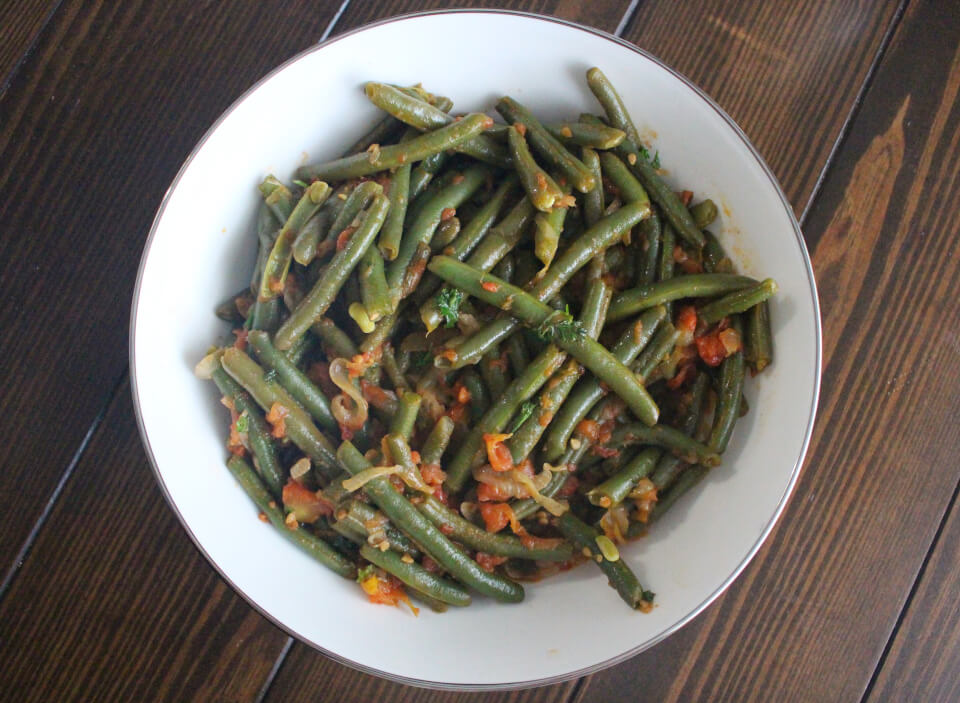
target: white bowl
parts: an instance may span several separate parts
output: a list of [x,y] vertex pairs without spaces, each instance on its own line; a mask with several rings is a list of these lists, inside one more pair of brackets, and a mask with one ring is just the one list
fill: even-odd
[[[650,55],[610,35],[557,20],[521,14],[468,11],[424,14],[381,22],[335,38],[292,58],[240,97],[203,137],[173,182],[154,221],[140,267],[131,321],[131,361],[134,397],[145,446],[164,493],[198,547],[213,565],[254,607],[282,628],[337,660],[363,670],[413,684],[456,688],[517,687],[560,681],[614,664],[662,640],[700,612],[730,584],[768,536],[796,481],[812,429],[819,387],[820,323],[813,274],[798,224],[771,171],[732,120],[695,86]],[[225,414],[214,386],[196,380],[191,369],[226,328],[213,317],[213,305],[248,282],[255,246],[251,231],[258,199],[256,184],[270,172],[286,179],[303,162],[335,156],[377,117],[360,88],[365,81],[418,82],[455,100],[457,111],[491,110],[496,97],[509,93],[547,117],[570,117],[599,108],[585,85],[585,71],[596,64],[620,89],[639,128],[659,151],[672,183],[721,204],[722,236],[742,272],[776,279],[781,289],[771,306],[777,359],[764,374],[747,383],[751,412],[739,423],[723,464],[652,529],[650,535],[623,549],[642,582],[658,594],[651,614],[630,611],[589,564],[530,586],[522,605],[501,605],[478,597],[471,607],[438,614],[423,610],[416,620],[404,610],[369,605],[358,587],[326,571],[257,519],[253,505],[224,467]]]

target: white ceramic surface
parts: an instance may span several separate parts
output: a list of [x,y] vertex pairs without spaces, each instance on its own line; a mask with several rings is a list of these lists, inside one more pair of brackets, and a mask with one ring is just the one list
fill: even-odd
[[[246,599],[280,626],[339,660],[368,671],[422,685],[466,687],[510,687],[561,680],[615,663],[661,640],[699,612],[726,588],[757,550],[780,513],[798,475],[811,430],[819,386],[819,316],[813,277],[799,228],[770,171],[729,118],[697,89],[652,57],[608,35],[558,21],[517,14],[468,12],[418,15],[370,26],[319,45],[281,66],[241,97],[209,131],[177,176],[158,213],[145,250],[133,306],[131,352],[135,399],[145,444],[165,494],[199,548]],[[478,597],[472,607],[440,615],[424,610],[416,620],[404,610],[368,605],[359,588],[326,571],[258,520],[253,506],[223,466],[226,418],[213,386],[194,379],[191,368],[226,328],[213,317],[213,305],[248,281],[255,246],[252,234],[258,183],[269,172],[285,178],[302,162],[334,156],[371,124],[377,114],[360,89],[364,81],[418,82],[455,100],[457,111],[491,110],[496,97],[509,93],[547,117],[569,117],[598,108],[584,83],[585,70],[599,65],[620,89],[640,129],[660,153],[671,183],[721,204],[722,238],[745,273],[776,278],[781,290],[771,307],[777,360],[760,378],[747,382],[751,411],[739,424],[723,463],[644,538],[623,551],[644,584],[659,594],[652,614],[633,613],[621,602],[599,571],[588,565],[528,587],[525,603],[508,607]]]

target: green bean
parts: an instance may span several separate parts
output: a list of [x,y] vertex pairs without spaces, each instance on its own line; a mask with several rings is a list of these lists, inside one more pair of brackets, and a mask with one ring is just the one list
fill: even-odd
[[410,392],[406,392],[399,396],[398,410],[394,415],[389,430],[390,433],[400,436],[408,442],[413,433],[417,417],[419,413],[422,397],[416,393]]
[[286,349],[327,311],[341,287],[374,239],[383,223],[389,204],[388,199],[381,193],[375,197],[357,230],[350,236],[344,248],[336,253],[326,272],[291,315],[280,327],[275,337],[275,345],[281,350]]
[[681,333],[670,321],[665,321],[649,344],[645,347],[631,367],[638,377],[646,383],[662,360],[671,354]]
[[297,170],[297,177],[303,180],[318,179],[328,181],[339,181],[371,174],[400,166],[406,163],[420,161],[433,154],[455,147],[470,138],[479,134],[493,122],[489,116],[477,113],[468,115],[461,120],[397,145],[382,147],[377,150],[353,155],[329,162],[301,167]]
[[445,415],[439,418],[420,449],[421,459],[421,466],[440,465],[444,453],[451,439],[455,425],[452,419]]
[[512,255],[509,252],[492,270],[494,275],[510,282],[514,282],[515,266],[515,261]]
[[677,277],[623,291],[617,294],[611,304],[607,319],[608,323],[627,318],[653,306],[680,299],[710,297],[747,288],[757,283],[753,278],[732,274],[715,273],[713,274],[694,274]]
[[[504,206],[508,195],[512,194],[518,183],[518,177],[514,174],[510,174],[500,184],[495,192],[483,206],[462,228],[456,239],[442,252],[446,255],[462,260],[471,254],[484,239],[488,232],[497,231],[492,228]],[[504,230],[498,225],[499,232]],[[528,215],[524,222],[530,220]]]
[[268,334],[262,331],[251,331],[248,336],[248,340],[262,364],[276,372],[279,381],[295,400],[299,402],[324,429],[335,432],[339,432],[339,425],[331,413],[329,401],[320,389],[282,353],[277,350],[271,342]]
[[605,207],[602,180],[601,164],[597,152],[592,149],[584,147],[581,151],[582,162],[590,169],[594,176],[596,184],[594,188],[583,196],[583,204],[584,218],[587,226],[591,227],[602,218]]
[[475,421],[479,420],[489,407],[490,401],[490,397],[482,380],[478,374],[471,369],[467,369],[461,375],[459,380],[470,394],[469,407],[471,415],[471,419]]
[[[596,255],[622,236],[624,232],[650,215],[649,205],[638,202],[628,204],[597,222],[572,243],[566,249],[552,264],[543,277],[530,291],[530,295],[537,301],[544,303],[554,297],[576,272]],[[518,327],[518,322],[508,317],[502,317],[490,323],[455,349],[457,357],[452,364],[453,369],[475,363],[492,346],[500,342]]]
[[266,204],[281,225],[286,222],[293,210],[295,203],[294,198],[290,190],[280,181],[271,175],[264,179],[264,181],[258,186]]
[[640,609],[652,599],[653,595],[644,590],[635,576],[622,558],[612,561],[605,557],[598,547],[597,539],[600,535],[597,531],[568,511],[559,518],[558,525],[565,536],[575,547],[591,557],[607,577],[611,586],[615,589],[623,600],[633,609]]
[[[733,427],[739,415],[740,405],[745,372],[744,354],[742,350],[736,352],[725,359],[721,365],[720,376],[720,389],[717,409],[715,413],[714,425],[707,444],[712,450],[718,453],[724,452],[732,435]],[[732,327],[742,336],[742,325],[739,317],[734,317],[732,321]]]
[[251,309],[249,321],[251,329],[271,332],[277,328],[280,324],[281,302],[279,298],[275,298],[265,301],[255,301]]
[[375,181],[365,181],[358,184],[350,191],[339,210],[331,225],[327,235],[327,240],[334,243],[342,232],[353,223],[360,214],[371,205],[375,197],[383,193],[383,187]]
[[387,266],[386,277],[387,283],[391,290],[395,291],[399,289],[407,268],[411,262],[419,244],[429,244],[446,210],[455,209],[472,196],[486,180],[490,171],[484,166],[474,166],[466,169],[426,202],[402,237],[397,257]]
[[361,289],[361,297],[364,307],[372,322],[374,322],[393,311],[384,271],[384,261],[380,251],[377,247],[372,246],[367,249],[358,266],[358,277]]
[[649,205],[649,197],[645,189],[621,160],[611,152],[604,152],[599,155],[602,172],[616,187],[625,202],[644,202]]
[[553,179],[537,164],[529,150],[525,137],[515,126],[511,126],[508,131],[508,142],[513,163],[521,182],[530,200],[537,209],[543,212],[549,212],[563,196],[561,189]]
[[[692,388],[690,402],[681,421],[679,429],[687,436],[693,436],[699,420],[710,376],[701,372],[697,376]],[[688,464],[681,458],[666,452],[659,460],[655,469],[651,476],[651,480],[658,492],[664,490],[673,483],[677,476]]]
[[[365,87],[366,95],[373,103],[399,120],[421,131],[437,129],[451,124],[455,121],[452,116],[424,101],[406,94],[387,84],[368,82]],[[509,159],[503,147],[488,136],[482,134],[458,144],[455,150],[480,160],[502,168],[509,167]]]
[[280,384],[265,378],[262,368],[245,353],[232,347],[224,350],[221,360],[224,370],[249,392],[260,406],[268,412],[276,403],[287,411],[284,421],[287,436],[313,461],[327,479],[333,479],[338,472],[334,448],[326,437],[315,425],[308,414]]
[[353,578],[356,573],[355,565],[348,559],[339,553],[324,541],[303,527],[291,529],[285,524],[283,512],[276,503],[253,468],[242,458],[232,455],[227,462],[228,467],[243,489],[275,528],[288,539],[312,556],[322,564],[336,573],[347,578]]
[[293,242],[292,251],[294,261],[304,266],[308,265],[317,257],[318,247],[325,237],[331,224],[331,209],[323,207],[303,225]]
[[434,251],[439,251],[451,244],[459,234],[461,227],[461,223],[458,217],[454,216],[441,221],[431,242],[431,249]]
[[462,607],[470,605],[471,596],[457,584],[433,574],[415,562],[406,562],[397,553],[390,551],[381,551],[368,545],[362,545],[359,552],[363,558],[388,572],[415,591],[428,597],[453,606]]
[[734,269],[733,265],[716,236],[707,230],[703,230],[706,242],[702,251],[704,270],[709,273],[732,273]]
[[419,165],[411,170],[409,192],[409,199],[411,202],[425,191],[435,176],[446,164],[449,159],[448,152],[440,152],[427,157]]
[[611,438],[607,444],[612,447],[619,448],[636,444],[657,446],[668,450],[690,463],[700,463],[709,467],[720,465],[720,455],[712,448],[694,439],[682,431],[666,425],[660,424],[650,427],[636,423],[629,423],[618,426],[612,433]]
[[[709,470],[701,466],[691,466],[682,472],[667,492],[653,507],[647,525],[651,524],[660,518],[678,499],[701,481],[707,474]],[[633,523],[628,530],[628,537],[640,536],[634,530],[642,523]]]
[[769,313],[768,301],[763,301],[749,310],[746,315],[746,333],[744,341],[744,349],[745,357],[755,373],[759,373],[770,364],[773,358],[772,341]]
[[398,320],[398,311],[395,311],[378,321],[373,332],[369,333],[363,340],[360,345],[360,351],[364,353],[371,352],[386,342],[391,334]]
[[320,338],[328,359],[341,358],[349,359],[358,354],[359,351],[349,335],[341,329],[329,318],[322,317],[311,326],[311,331]]
[[397,362],[392,345],[388,343],[383,345],[382,352],[381,365],[398,395],[410,390],[409,383],[400,368]]
[[[477,458],[482,452],[484,434],[491,434],[500,432],[525,401],[529,400],[562,364],[567,355],[556,346],[550,345],[526,366],[523,370],[497,399],[467,436],[446,468],[447,475],[446,484],[451,492],[456,492],[462,489]],[[437,257],[433,261],[445,258]]]
[[292,211],[278,235],[265,264],[261,277],[258,300],[266,301],[276,297],[283,288],[293,255],[293,243],[305,223],[314,215],[332,191],[326,183],[318,181],[310,184]]
[[390,207],[378,241],[378,249],[386,261],[393,261],[397,256],[402,235],[404,222],[410,197],[411,164],[407,163],[396,168],[392,175],[388,189],[388,196],[390,200]]
[[[364,484],[364,490],[395,525],[406,533],[432,558],[453,577],[480,593],[505,602],[520,602],[525,595],[522,586],[497,574],[487,572],[455,546],[435,527],[384,477],[377,477]],[[353,476],[372,466],[362,455],[350,442],[344,442],[339,447],[337,455],[343,467]]]
[[640,142],[639,132],[632,121],[629,112],[615,88],[602,71],[596,67],[592,67],[587,71],[586,76],[588,86],[603,108],[609,122],[616,128],[624,132],[626,137],[636,143]]
[[275,498],[280,498],[284,481],[284,471],[279,462],[275,445],[270,435],[270,431],[257,404],[221,367],[213,371],[212,378],[223,396],[232,402],[234,410],[242,417],[246,417],[248,442],[254,458],[254,463],[264,481]]
[[718,209],[715,203],[710,199],[706,199],[688,208],[698,229],[702,230],[709,226],[716,218],[718,214]]
[[[348,499],[337,511],[338,520],[331,527],[339,525],[346,527],[352,534],[360,536],[362,543],[378,546],[385,540],[388,544],[388,548],[400,553],[405,553],[416,559],[420,558],[421,552],[411,540],[388,521],[386,517],[369,505],[358,500]],[[379,536],[383,536],[381,541],[375,540]],[[330,485],[338,485],[338,481]]]
[[521,334],[514,334],[506,340],[505,344],[508,357],[514,376],[519,376],[530,363],[530,358]]
[[[599,380],[595,378],[582,379],[562,407],[552,422],[543,447],[545,461],[554,461],[562,455],[577,425],[606,393],[605,389]],[[625,365],[631,364],[644,347],[649,343],[667,314],[662,305],[647,311],[625,330],[611,350],[613,357]]]
[[579,192],[586,193],[593,189],[596,183],[592,172],[546,129],[526,107],[506,95],[498,101],[496,108],[505,119],[513,124],[522,123],[525,127],[526,136],[532,148],[545,160],[566,177]]
[[[534,253],[541,262],[545,269],[549,267],[556,254],[563,226],[567,213],[567,207],[561,206],[556,206],[547,213],[541,212],[536,214],[534,221]],[[562,190],[566,196],[569,192],[569,187],[563,187]]]
[[388,114],[375,124],[373,128],[361,137],[343,152],[343,157],[365,152],[374,144],[389,144],[399,137],[404,129],[403,123]]
[[626,136],[622,130],[604,125],[596,125],[579,122],[565,122],[552,125],[545,125],[546,129],[558,140],[563,143],[583,146],[602,150],[615,148]]
[[515,464],[520,464],[529,456],[550,424],[557,408],[561,407],[565,399],[580,377],[583,369],[576,360],[570,359],[555,373],[540,396],[537,409],[512,435],[506,442],[506,446],[510,450]]
[[722,318],[746,311],[771,297],[777,290],[777,283],[772,279],[768,278],[759,283],[733,292],[698,309],[698,317],[708,324],[719,322]]
[[283,352],[284,356],[296,367],[300,367],[304,359],[312,354],[316,348],[317,342],[316,338],[311,334],[304,334],[290,349]]
[[609,386],[641,420],[650,425],[655,424],[660,411],[647,391],[628,369],[613,357],[609,351],[588,336],[566,328],[561,317],[557,324],[552,324],[558,313],[523,290],[501,281],[488,280],[492,277],[446,257],[435,257],[428,266],[432,271],[487,303],[501,308],[530,326],[543,332],[549,331],[555,344],[575,357],[581,364]]
[[491,398],[497,398],[501,396],[509,383],[509,378],[506,367],[506,359],[502,358],[499,346],[493,346],[483,357],[479,365],[481,376],[488,389],[489,389]]
[[417,505],[417,509],[445,534],[471,548],[491,555],[522,559],[556,562],[569,560],[573,554],[570,545],[562,542],[554,547],[526,547],[519,538],[512,535],[489,532],[465,519],[442,503],[434,497],[430,496]]
[[589,501],[594,505],[607,508],[620,504],[640,479],[650,475],[662,453],[658,449],[650,447],[641,451],[609,478],[586,493]]

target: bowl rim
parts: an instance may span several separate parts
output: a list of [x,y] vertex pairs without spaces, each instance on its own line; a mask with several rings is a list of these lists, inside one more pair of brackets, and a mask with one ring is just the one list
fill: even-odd
[[[606,31],[569,20],[525,11],[500,9],[464,8],[423,11],[394,16],[359,26],[345,32],[318,42],[291,57],[262,76],[230,104],[203,134],[180,167],[162,199],[152,223],[142,251],[132,298],[128,346],[131,392],[139,434],[154,476],[165,499],[195,546],[223,580],[256,611],[269,622],[296,640],[304,643],[337,662],[359,671],[395,682],[435,690],[464,691],[488,691],[511,690],[555,684],[592,674],[623,662],[658,644],[689,623],[726,591],[752,560],[765,542],[784,511],[798,480],[810,443],[818,407],[822,370],[822,325],[818,294],[812,264],[801,229],[792,207],[772,170],[740,127],[712,98],[688,78],[646,50]],[[140,404],[135,358],[137,318],[142,281],[153,241],[172,195],[195,158],[211,136],[229,116],[254,92],[280,72],[306,56],[353,35],[385,25],[430,16],[456,14],[501,15],[554,23],[591,34],[631,50],[665,70],[691,90],[730,127],[759,165],[776,191],[792,226],[807,276],[815,323],[815,367],[809,414],[800,450],[787,485],[773,513],[754,544],[743,559],[715,590],[685,616],[654,638],[604,661],[565,673],[538,679],[492,683],[451,683],[413,678],[384,671],[352,660],[329,650],[282,623],[243,591],[205,549],[180,512],[165,484],[148,437]]]

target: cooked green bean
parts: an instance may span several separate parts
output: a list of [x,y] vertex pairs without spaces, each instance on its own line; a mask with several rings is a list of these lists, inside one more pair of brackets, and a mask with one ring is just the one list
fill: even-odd
[[514,125],[508,129],[508,142],[513,163],[521,182],[530,200],[537,209],[543,212],[549,212],[563,196],[563,192],[554,180],[538,165],[530,151],[523,133]]
[[[701,371],[697,376],[690,393],[690,401],[681,421],[679,430],[688,436],[693,436],[699,420],[709,380],[709,376]],[[671,453],[665,453],[659,460],[655,469],[650,477],[657,491],[663,491],[673,483],[680,472],[687,467],[688,463],[681,458]]]
[[405,392],[399,398],[399,403],[397,411],[394,415],[389,429],[390,433],[398,435],[408,442],[413,433],[417,417],[419,413],[422,400],[422,397],[416,393],[410,392]]
[[490,397],[484,384],[478,373],[470,369],[466,369],[461,375],[459,379],[470,396],[469,405],[472,421],[478,421],[490,406]]
[[[718,453],[724,452],[732,435],[733,426],[739,416],[745,371],[744,353],[741,349],[728,357],[721,363],[719,400],[715,416],[713,429],[707,444],[712,450]],[[733,317],[732,326],[742,337],[742,325],[739,317]]]
[[[417,559],[421,557],[421,552],[411,540],[390,523],[384,515],[369,505],[358,500],[348,499],[337,510],[338,520],[331,526],[342,525],[348,527],[351,532],[360,536],[362,542],[377,546],[383,542],[376,539],[382,535],[382,540],[390,544],[388,548],[398,552],[408,554]],[[339,485],[337,481],[330,485]]]
[[549,125],[545,125],[546,129],[558,140],[563,143],[583,146],[602,150],[611,149],[620,144],[626,135],[622,130],[604,125],[594,125],[575,121]]
[[682,431],[661,423],[652,427],[636,423],[619,425],[613,432],[608,444],[617,449],[635,444],[657,446],[669,450],[682,458],[689,463],[701,463],[707,467],[719,465],[721,457],[710,447],[697,441]]
[[300,167],[297,171],[297,177],[303,180],[321,179],[328,182],[337,181],[368,175],[421,160],[433,154],[450,149],[479,134],[491,124],[492,120],[489,116],[481,114],[470,114],[459,121],[427,133],[403,143],[341,158],[330,162]]
[[777,292],[777,283],[772,279],[768,278],[757,284],[744,288],[735,291],[698,309],[698,317],[708,324],[715,323],[728,316],[746,311],[753,307],[765,301]]
[[[579,382],[552,422],[544,444],[544,458],[548,461],[556,461],[563,453],[576,427],[587,415],[593,406],[607,393],[599,379],[588,377]],[[667,313],[662,305],[647,311],[625,330],[618,341],[611,350],[614,357],[623,364],[629,366],[641,351],[651,340]]]
[[291,191],[281,182],[273,176],[268,176],[259,186],[260,191],[266,204],[281,225],[286,222],[292,212],[295,204],[295,200]]
[[322,317],[311,326],[312,332],[318,336],[321,341],[327,356],[331,359],[339,357],[349,359],[358,354],[359,350],[347,333],[338,327],[333,321],[326,317]]
[[710,199],[706,199],[688,208],[698,229],[702,230],[709,226],[716,218],[718,214],[718,209],[715,203]]
[[681,333],[667,320],[660,328],[654,337],[636,359],[631,368],[643,382],[647,382],[658,365],[672,352]]
[[655,423],[659,414],[658,408],[644,387],[624,365],[615,359],[607,349],[569,324],[551,308],[524,291],[502,281],[494,281],[492,277],[446,257],[435,257],[428,266],[433,272],[491,305],[495,305],[531,327],[549,335],[553,342],[570,353],[584,366],[609,386],[641,420],[651,425]]
[[307,455],[328,479],[334,478],[338,472],[335,451],[330,442],[316,426],[307,413],[281,385],[275,381],[266,379],[262,368],[245,353],[235,348],[231,347],[224,350],[221,360],[224,370],[252,395],[261,408],[268,412],[277,404],[286,414],[283,418],[286,436]]
[[421,466],[434,465],[439,465],[443,455],[449,445],[455,425],[452,419],[448,416],[442,416],[438,420],[425,441],[420,451],[421,457]]
[[360,262],[357,271],[361,289],[361,297],[365,310],[373,323],[393,311],[388,286],[386,281],[383,256],[377,247],[372,246],[367,249]]
[[[547,213],[541,212],[537,213],[534,220],[534,253],[546,269],[549,267],[556,254],[568,208],[563,206],[556,206]],[[564,194],[569,193],[569,188],[563,188]]]
[[[364,490],[393,523],[411,537],[414,541],[452,576],[477,592],[505,602],[519,602],[523,600],[524,590],[519,584],[496,574],[487,572],[462,552],[431,523],[384,477],[377,477],[364,484]],[[352,476],[372,466],[350,442],[343,442],[336,453],[342,465]]]
[[[652,510],[647,525],[643,525],[644,528],[659,519],[678,499],[701,481],[707,474],[709,470],[701,466],[691,466],[682,472],[664,496],[657,501]],[[642,523],[634,523],[629,527],[628,537],[640,536],[635,533],[635,529],[640,527]]]
[[473,549],[496,556],[543,561],[565,561],[571,558],[572,550],[569,544],[561,543],[551,547],[526,547],[519,538],[511,535],[489,532],[475,525],[448,508],[435,498],[429,495],[422,503],[417,504],[417,509],[445,534]]
[[391,116],[387,115],[380,120],[365,134],[343,152],[343,157],[365,152],[374,144],[389,144],[396,140],[402,133],[405,127],[400,121]]
[[317,257],[318,247],[325,237],[332,223],[331,215],[332,210],[323,206],[318,212],[303,225],[293,242],[292,249],[294,261],[303,266],[307,266]]
[[404,222],[410,198],[411,164],[407,163],[396,168],[392,175],[388,189],[388,196],[390,200],[390,207],[378,240],[378,249],[386,261],[392,261],[397,257],[403,230]]
[[592,149],[584,147],[581,151],[581,157],[583,162],[593,174],[596,182],[596,186],[584,195],[583,202],[584,219],[587,226],[591,227],[602,218],[605,209],[601,167],[601,163],[597,152]]
[[602,173],[607,176],[619,192],[625,202],[644,202],[649,205],[649,196],[644,188],[620,159],[612,153],[604,152],[599,155]]
[[338,425],[330,410],[329,401],[320,389],[282,353],[274,347],[267,333],[260,331],[251,331],[248,336],[248,341],[262,364],[275,371],[280,382],[294,399],[298,401],[323,428],[334,432],[339,431]]
[[319,562],[339,575],[352,579],[356,574],[356,568],[352,561],[342,555],[321,539],[302,526],[292,530],[285,524],[283,512],[270,494],[253,468],[242,458],[232,455],[227,461],[227,466],[243,489],[275,528],[288,539],[312,556]]
[[375,197],[357,230],[349,237],[344,248],[336,253],[326,272],[300,304],[280,327],[275,337],[275,345],[281,350],[290,348],[294,341],[306,331],[317,320],[323,316],[332,303],[336,295],[367,249],[372,243],[383,223],[390,201],[381,193]]
[[433,574],[415,562],[404,561],[400,555],[390,550],[382,551],[365,544],[360,549],[360,556],[391,574],[415,591],[431,598],[453,606],[462,607],[470,605],[471,596],[457,584]]
[[770,364],[773,358],[772,341],[768,302],[764,300],[749,310],[746,315],[746,333],[744,341],[745,346],[744,351],[746,359],[755,373],[759,373]]
[[587,71],[586,76],[588,86],[603,108],[610,123],[615,127],[625,133],[625,137],[636,143],[640,142],[639,134],[621,97],[604,73],[598,67],[592,67]]
[[505,119],[515,126],[519,123],[524,125],[526,137],[533,149],[569,181],[581,193],[589,192],[596,184],[593,173],[545,128],[528,109],[510,97],[505,96],[498,101],[496,108]]
[[383,186],[374,181],[363,181],[351,189],[339,209],[329,228],[326,239],[333,244],[337,239],[373,201],[376,196],[383,193]]
[[627,318],[653,306],[684,298],[693,298],[710,297],[744,289],[757,284],[755,280],[749,277],[733,274],[713,273],[715,274],[696,274],[680,276],[620,292],[614,297],[608,313],[608,323]]
[[724,250],[717,237],[708,230],[704,230],[705,244],[702,252],[704,268],[708,273],[732,273],[734,268],[732,262]]
[[559,518],[558,526],[569,541],[597,564],[609,580],[609,584],[615,589],[623,600],[633,609],[639,609],[649,605],[654,595],[644,590],[634,574],[618,554],[615,562],[603,553],[598,545],[599,533],[570,512],[566,512]]
[[592,504],[606,508],[620,504],[640,479],[649,475],[656,465],[661,453],[658,449],[650,447],[641,451],[609,478],[586,493],[588,499]]

